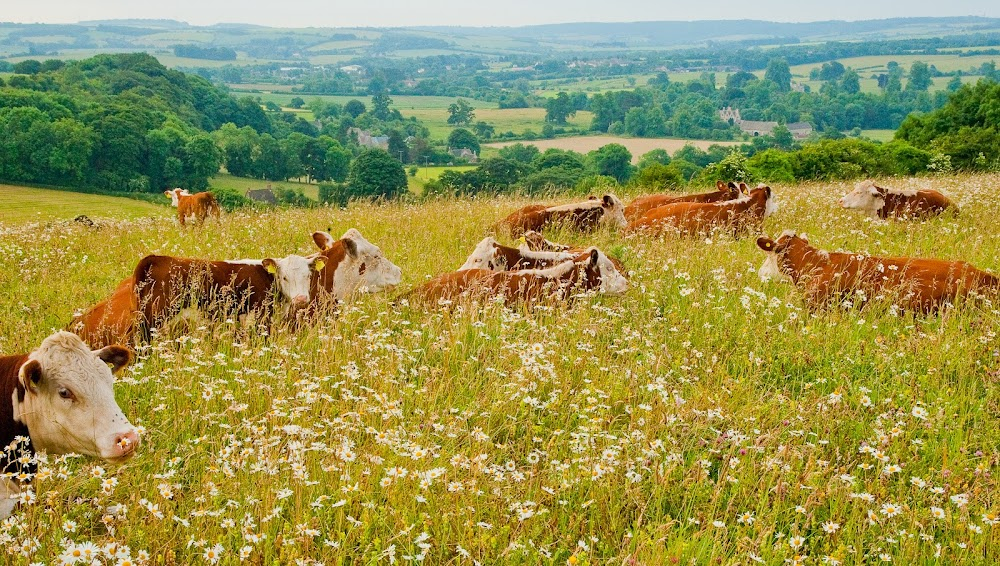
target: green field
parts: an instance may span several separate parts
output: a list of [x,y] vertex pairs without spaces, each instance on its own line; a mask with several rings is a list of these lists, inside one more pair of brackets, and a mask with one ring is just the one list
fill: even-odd
[[8,225],[20,223],[72,219],[80,215],[85,215],[95,220],[106,218],[123,219],[133,219],[151,216],[161,217],[171,214],[168,201],[164,196],[164,207],[146,202],[127,198],[96,195],[68,191],[32,188],[0,184],[0,225]]
[[278,188],[296,190],[300,190],[308,197],[314,200],[318,200],[318,184],[294,181],[270,181],[238,177],[223,173],[221,173],[209,178],[209,184],[210,188],[229,188],[245,194],[249,190],[253,189]]
[[889,142],[894,138],[895,130],[862,130],[861,133],[862,136],[876,141],[885,142]]
[[[278,210],[229,214],[194,231],[180,229],[171,218],[112,222],[97,230],[75,225],[4,225],[0,249],[0,350],[26,353],[79,310],[101,299],[149,252],[208,258],[263,257],[312,252],[311,231],[357,228],[403,271],[402,287],[392,293],[361,296],[293,332],[284,326],[246,328],[234,321],[188,316],[139,351],[139,360],[114,385],[124,414],[145,430],[137,457],[121,465],[49,456],[31,483],[32,495],[0,529],[6,564],[57,563],[60,554],[90,544],[152,564],[202,564],[221,554],[219,563],[308,564],[427,564],[779,564],[995,564],[1000,558],[997,448],[1000,362],[996,295],[930,315],[895,315],[884,302],[867,308],[808,311],[796,287],[756,276],[764,256],[752,238],[654,238],[602,230],[591,235],[551,230],[550,239],[601,248],[620,257],[630,271],[630,290],[622,296],[582,295],[572,304],[506,309],[492,303],[423,309],[390,300],[430,276],[455,269],[495,222],[530,200],[480,198],[413,204],[354,204],[346,209]],[[996,270],[1000,253],[998,175],[883,180],[890,186],[938,188],[956,200],[963,212],[922,222],[880,222],[836,206],[853,181],[772,187],[782,206],[763,226],[772,236],[787,228],[807,232],[820,248],[890,255],[947,257]]]

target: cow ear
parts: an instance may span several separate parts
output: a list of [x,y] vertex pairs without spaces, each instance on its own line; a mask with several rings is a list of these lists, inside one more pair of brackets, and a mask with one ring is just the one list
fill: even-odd
[[262,260],[262,265],[268,273],[272,274],[272,275],[276,274],[278,270],[277,265],[274,259],[270,258],[266,258]]
[[33,393],[37,393],[38,388],[41,383],[43,378],[41,364],[36,360],[29,360],[20,368],[20,381],[25,388]]
[[111,367],[112,373],[116,373],[129,364],[133,358],[133,352],[128,348],[116,344],[94,351],[97,356]]
[[596,267],[599,261],[600,255],[599,251],[595,248],[590,251],[590,267]]
[[317,257],[312,261],[311,266],[316,272],[321,271],[325,266],[325,260],[321,257]]
[[606,194],[602,198],[602,206],[606,208],[610,208],[614,206],[614,202],[611,196]]
[[334,244],[335,240],[329,233],[321,231],[317,231],[312,234],[312,238],[320,250],[323,251],[330,248]]
[[349,256],[353,258],[357,258],[359,254],[357,244],[353,239],[349,238],[343,238],[342,241],[346,252]]
[[776,243],[772,239],[764,237],[757,238],[757,245],[763,250],[769,252],[775,251]]
[[873,184],[869,189],[870,195],[877,197],[884,197],[888,191],[885,189],[877,186]]
[[717,190],[718,190],[722,191],[727,189],[727,185],[724,181],[720,180],[717,180],[716,184]]
[[167,190],[169,191],[164,191],[164,195],[169,198],[172,196],[172,191]]

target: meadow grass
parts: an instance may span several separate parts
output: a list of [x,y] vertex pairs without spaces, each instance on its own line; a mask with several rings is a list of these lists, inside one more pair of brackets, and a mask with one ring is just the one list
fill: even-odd
[[[102,563],[112,564],[111,553],[152,564],[234,563],[277,564],[473,563],[500,564],[841,563],[994,563],[998,560],[996,480],[1000,364],[995,297],[928,316],[894,316],[887,306],[809,313],[796,289],[783,282],[761,282],[755,273],[763,258],[752,238],[677,239],[554,230],[549,238],[577,245],[596,245],[622,259],[631,271],[631,290],[623,296],[581,296],[572,307],[504,308],[491,304],[425,310],[390,302],[395,293],[362,296],[295,333],[282,326],[249,328],[228,320],[192,319],[139,349],[140,359],[116,382],[117,399],[132,422],[145,428],[138,457],[118,467],[78,458],[47,458],[32,486],[34,498],[0,526],[6,563],[53,562],[68,549],[98,545]],[[507,197],[226,214],[221,223],[183,230],[168,218],[110,223],[96,229],[73,225],[3,224],[0,230],[0,350],[27,352],[79,310],[102,298],[149,252],[209,258],[261,257],[311,251],[310,231],[358,229],[404,271],[401,292],[433,275],[455,269],[496,220],[530,201]],[[994,269],[1000,256],[995,175],[885,180],[892,187],[936,187],[956,199],[962,214],[920,222],[881,222],[835,206],[851,182],[773,187],[782,207],[763,227],[771,236],[788,227],[808,234],[816,246],[877,254],[947,257]]]
[[[72,219],[81,215],[92,217],[108,217],[120,219],[132,219],[147,216],[167,216],[172,211],[167,207],[128,198],[88,194],[69,191],[34,188],[0,184],[0,224],[12,224],[30,222],[41,222],[64,219]],[[169,205],[169,200],[164,197],[164,205]]]

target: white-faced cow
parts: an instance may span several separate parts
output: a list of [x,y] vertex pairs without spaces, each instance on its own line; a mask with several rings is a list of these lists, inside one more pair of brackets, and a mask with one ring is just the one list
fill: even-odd
[[268,314],[278,300],[284,300],[283,314],[290,319],[311,303],[313,282],[317,273],[323,274],[326,261],[318,255],[310,257],[291,255],[280,259],[217,261],[150,255],[140,260],[133,273],[135,296],[144,338],[148,339],[149,330],[162,324],[186,307],[196,306],[212,314],[223,316],[237,316],[258,313]]
[[[70,332],[60,331],[46,338],[37,349],[28,354],[0,357],[0,445],[6,448],[0,459],[0,464],[7,475],[0,483],[0,519],[11,514],[21,485],[17,478],[30,479],[33,468],[32,459],[21,459],[22,454],[30,456],[36,451],[54,455],[76,453],[119,463],[135,454],[140,441],[138,433],[115,401],[113,389],[113,374],[128,364],[132,357],[130,349],[115,345],[92,351],[80,338]],[[18,442],[17,438],[27,438],[28,442]]]
[[618,197],[612,194],[606,194],[599,198],[592,198],[582,202],[554,206],[530,205],[513,213],[498,223],[498,227],[508,230],[513,238],[529,230],[539,231],[547,225],[561,224],[568,225],[580,230],[592,230],[602,225],[607,225],[619,228],[625,227],[627,223],[624,214],[624,205]]
[[572,259],[579,254],[565,252],[543,251],[533,251],[524,246],[518,248],[502,245],[491,237],[486,237],[479,243],[459,270],[482,269],[493,271],[511,271],[523,269],[534,269],[550,267],[557,263]]
[[338,241],[326,232],[313,232],[313,239],[320,251],[315,257],[322,257],[327,267],[319,275],[314,284],[314,288],[318,295],[345,302],[353,293],[375,293],[399,284],[401,280],[401,269],[390,261],[377,246],[366,240],[356,228],[350,228]]
[[210,214],[219,220],[220,216],[220,207],[214,195],[210,192],[191,194],[186,189],[176,188],[164,192],[165,196],[171,199],[172,206],[177,207],[179,225],[184,226],[187,216],[193,216],[197,223],[201,224]]
[[926,189],[917,190],[909,189],[888,189],[877,186],[872,180],[866,180],[857,184],[852,191],[840,199],[840,204],[843,208],[862,210],[871,216],[884,219],[893,218],[922,218],[939,214],[947,209],[958,210],[954,203],[939,191]]
[[853,253],[829,252],[815,248],[802,236],[786,230],[776,241],[762,236],[757,241],[758,246],[770,255],[759,273],[763,276],[773,276],[775,270],[788,277],[804,291],[806,303],[812,310],[846,300],[862,304],[873,299],[887,300],[904,309],[928,312],[971,293],[996,292],[1000,282],[995,276],[976,268],[967,262],[903,257],[876,257]]

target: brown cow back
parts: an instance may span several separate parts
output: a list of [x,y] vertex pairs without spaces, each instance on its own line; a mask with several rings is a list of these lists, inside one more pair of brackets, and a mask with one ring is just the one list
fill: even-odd
[[134,327],[137,314],[138,302],[135,292],[134,275],[120,282],[112,294],[102,302],[98,303],[76,318],[66,328],[75,333],[94,350],[114,344],[131,344],[134,339]]

